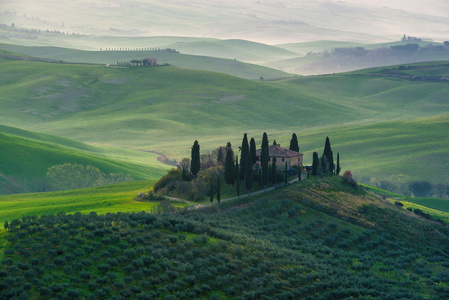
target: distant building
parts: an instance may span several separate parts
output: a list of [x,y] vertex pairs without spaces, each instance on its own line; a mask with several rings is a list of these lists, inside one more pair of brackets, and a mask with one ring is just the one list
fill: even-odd
[[[273,157],[276,157],[276,167],[280,170],[284,170],[285,164],[287,161],[287,167],[289,171],[293,166],[302,166],[303,162],[303,154],[289,149],[283,148],[279,145],[270,145],[268,149],[269,149],[269,163],[271,164],[273,160]],[[262,150],[260,149],[256,151],[256,165],[257,163],[256,169],[260,168],[261,162],[261,156]]]
[[144,58],[143,61],[143,66],[155,66],[159,65],[157,63],[157,59],[153,58]]

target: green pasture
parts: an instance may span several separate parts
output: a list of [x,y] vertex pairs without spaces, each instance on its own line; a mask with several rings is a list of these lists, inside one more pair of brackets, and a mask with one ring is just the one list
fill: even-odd
[[[364,177],[385,178],[391,175],[405,174],[409,176],[410,180],[429,180],[435,183],[441,183],[447,180],[445,168],[449,165],[449,143],[446,138],[446,134],[449,130],[449,114],[444,116],[400,121],[383,122],[367,125],[349,126],[321,129],[312,131],[297,133],[301,152],[305,153],[304,158],[305,164],[312,164],[312,154],[315,150],[320,156],[323,150],[325,138],[329,136],[334,154],[334,162],[339,151],[342,171],[351,170],[353,175],[357,177]],[[277,142],[288,145],[291,135],[276,139]]]
[[[35,57],[75,63],[108,64],[115,65],[119,62],[128,62],[134,59],[141,59],[149,57],[153,57],[158,59],[158,64],[168,64],[180,67],[192,69],[218,72],[248,79],[258,79],[262,77],[265,79],[277,79],[281,78],[292,77],[293,75],[281,71],[258,65],[242,62],[244,61],[248,62],[248,59],[240,59],[237,55],[231,56],[223,56],[219,55],[212,57],[213,52],[204,51],[195,55],[183,54],[186,52],[177,53],[158,51],[98,51],[89,51],[65,48],[53,47],[28,47],[4,44],[0,44],[0,48],[17,53]],[[179,51],[180,50],[175,48],[178,44],[166,45],[159,47],[163,49],[170,47]],[[246,53],[243,58],[249,57],[251,55]],[[247,46],[247,52],[251,46]],[[286,51],[282,49],[278,51]],[[150,48],[146,45],[145,48]]]
[[426,197],[413,197],[396,194],[379,188],[364,184],[359,184],[366,189],[389,199],[393,202],[399,201],[404,204],[404,209],[409,208],[415,209],[419,209],[437,219],[441,219],[447,223],[449,222],[449,201],[445,199]]
[[[155,202],[140,202],[133,200],[139,192],[145,192],[150,191],[155,180],[144,180],[142,181],[135,181],[112,185],[74,190],[57,192],[35,193],[10,195],[0,196],[0,224],[13,219],[34,215],[39,216],[46,214],[71,213],[77,212],[88,213],[94,211],[100,214],[112,212],[149,211],[159,203]],[[172,202],[175,207],[183,207],[183,203]]]
[[[198,139],[203,153],[230,142],[237,148],[244,133],[255,138],[258,146],[263,132],[267,132],[270,140],[276,139],[281,145],[288,145],[292,132],[296,132],[300,139],[301,151],[305,153],[305,162],[310,163],[313,150],[321,153],[326,135],[330,137],[334,152],[341,152],[342,168],[352,170],[356,176],[384,177],[401,173],[410,175],[414,179],[427,179],[437,182],[444,181],[448,145],[444,138],[448,128],[449,103],[446,101],[449,87],[445,82],[416,82],[367,72],[289,79],[278,81],[252,81],[218,73],[171,67],[116,69],[95,65],[80,65],[1,60],[0,88],[1,118],[3,124],[29,130],[48,133],[93,145],[102,151],[102,155],[140,164],[145,159],[146,151],[162,153],[173,159],[188,157],[194,140]],[[433,68],[423,69],[432,72]]]
[[[128,161],[124,161],[126,151],[115,150],[116,153],[112,152],[110,158],[104,157],[103,149],[85,145],[89,150],[70,147],[53,142],[43,141],[12,135],[0,133],[0,143],[1,169],[0,173],[14,178],[20,182],[22,177],[30,180],[34,178],[44,176],[49,168],[55,165],[67,163],[74,163],[84,165],[91,165],[98,168],[104,173],[122,173],[131,175],[134,179],[156,179],[163,175],[168,167],[157,161],[157,154],[149,153],[139,153],[135,151],[128,157]],[[55,138],[56,142],[63,139]],[[140,161],[137,154],[141,154]],[[80,143],[74,142],[74,144],[82,144]]]

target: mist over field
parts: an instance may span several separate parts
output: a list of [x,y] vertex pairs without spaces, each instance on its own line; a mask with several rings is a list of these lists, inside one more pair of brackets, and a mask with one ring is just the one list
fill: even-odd
[[447,1],[440,0],[424,1],[359,1],[351,0],[341,1],[269,0],[187,1],[160,1],[156,0],[136,1],[121,1],[117,0],[105,1],[82,0],[78,1],[33,1],[18,0],[0,2],[0,23],[28,28],[94,35],[135,36],[173,36],[204,37],[226,39],[243,39],[270,44],[291,43],[318,40],[339,40],[365,42],[376,42],[388,40],[396,40],[403,34],[428,38],[442,42],[449,36],[449,23],[446,19],[449,15],[449,7]]

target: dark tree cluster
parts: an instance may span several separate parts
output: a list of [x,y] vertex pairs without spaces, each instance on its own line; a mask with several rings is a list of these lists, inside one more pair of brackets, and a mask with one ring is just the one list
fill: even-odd
[[336,174],[337,176],[341,172],[340,159],[339,153],[337,153],[337,164],[334,163],[334,157],[330,142],[329,137],[326,137],[325,145],[324,148],[323,153],[321,157],[319,157],[317,152],[313,152],[312,165],[312,175],[314,176],[321,175],[319,176],[326,175],[331,175]]

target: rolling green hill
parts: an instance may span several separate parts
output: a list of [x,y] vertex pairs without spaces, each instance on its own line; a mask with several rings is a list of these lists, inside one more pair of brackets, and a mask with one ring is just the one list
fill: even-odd
[[[30,47],[2,44],[0,44],[0,49],[4,49],[12,52],[23,54],[28,56],[67,62],[101,64],[111,64],[115,65],[118,62],[128,62],[134,59],[141,59],[149,57],[153,57],[158,59],[158,64],[168,64],[181,67],[199,70],[213,71],[248,79],[275,79],[291,77],[294,75],[277,70],[257,65],[242,62],[240,57],[235,56],[242,51],[243,55],[242,58],[247,58],[252,56],[249,52],[252,45],[245,46],[244,50],[231,51],[237,54],[233,56],[222,56],[217,53],[216,57],[199,55],[208,55],[215,53],[216,49],[221,47],[220,42],[214,40],[214,43],[205,41],[203,42],[191,42],[199,48],[198,44],[204,44],[204,48],[209,48],[209,44],[213,44],[213,49],[198,52],[197,55],[191,55],[169,52],[171,51],[87,51],[56,47]],[[287,50],[272,48],[275,50],[265,51],[264,47],[271,48],[268,46],[254,43],[263,49],[260,51],[262,56],[276,55],[280,52],[289,54]],[[170,47],[177,50],[176,44],[159,47],[163,49]],[[243,40],[236,43],[245,43]],[[225,57],[225,59],[217,57]]]
[[[340,177],[312,179],[261,195],[213,205],[203,208],[185,211],[181,214],[136,212],[116,212],[114,193],[121,188],[128,194],[137,184],[75,191],[67,205],[56,214],[47,214],[59,210],[51,205],[56,195],[48,194],[49,201],[43,202],[49,213],[36,212],[39,216],[24,216],[20,219],[7,220],[8,230],[2,232],[0,255],[2,285],[1,296],[9,298],[13,295],[42,299],[49,296],[78,298],[115,296],[143,298],[182,297],[224,299],[239,297],[252,298],[265,297],[319,299],[353,298],[434,299],[448,298],[448,229],[443,225],[420,217],[360,188],[356,190],[342,182]],[[66,214],[74,204],[83,207],[85,213]],[[87,213],[87,208],[99,207],[99,213]],[[140,208],[147,210],[150,204],[142,204]],[[89,192],[91,200],[86,199],[84,192]]]
[[[400,64],[407,64],[420,62],[437,61],[444,61],[449,59],[449,47],[443,45],[445,44],[420,41],[402,41],[386,43],[370,44],[360,44],[325,41],[315,42],[281,45],[278,47],[284,47],[288,50],[292,50],[305,55],[299,55],[294,58],[289,58],[281,60],[275,60],[262,64],[284,71],[304,75],[313,75],[337,73],[380,66],[388,66]],[[401,48],[406,45],[417,45],[418,48],[412,51]]]
[[75,141],[51,135],[27,131],[5,126],[0,126],[0,173],[1,193],[40,191],[47,189],[43,179],[50,167],[67,163],[86,166],[90,165],[96,167],[104,174],[117,173],[122,173],[137,179],[156,179],[163,175],[168,167],[158,162],[156,154],[146,153],[146,163],[135,155],[134,161],[120,159],[119,150],[115,150],[117,154],[116,158],[111,152],[108,159],[104,155],[104,149],[91,146]]
[[[123,159],[127,155],[114,153],[115,149],[154,151],[176,159],[189,156],[191,143],[197,138],[204,152],[231,141],[233,145],[238,145],[244,132],[256,138],[259,145],[262,132],[266,131],[271,139],[281,140],[284,145],[289,142],[288,137],[293,131],[301,136],[302,151],[308,154],[321,146],[326,136],[330,136],[336,151],[342,152],[344,167],[356,171],[358,176],[380,176],[406,172],[415,178],[421,176],[412,171],[411,159],[421,167],[426,176],[437,182],[441,181],[447,165],[447,145],[442,142],[447,126],[448,103],[446,99],[449,87],[444,80],[414,80],[398,77],[397,69],[389,68],[395,72],[383,73],[376,69],[329,76],[306,77],[279,81],[252,81],[217,73],[170,67],[117,69],[94,65],[53,64],[25,61],[1,60],[2,73],[0,79],[1,121],[6,125],[48,133],[104,147],[105,151]],[[427,68],[404,71],[425,72],[443,74],[439,64],[427,64]],[[395,134],[395,127],[404,134]],[[425,166],[436,166],[433,170]],[[393,121],[400,123],[383,123]]]
[[[301,152],[304,151],[307,162],[311,163],[312,152],[316,151],[321,155],[324,144],[323,136],[330,136],[335,158],[335,152],[340,152],[343,170],[350,170],[358,177],[386,178],[391,175],[404,174],[409,176],[411,180],[428,180],[439,183],[447,181],[447,176],[442,172],[443,166],[449,165],[449,144],[445,136],[449,129],[449,114],[444,116],[410,120],[385,122],[375,124],[359,126],[350,126],[322,129],[298,134]],[[276,138],[277,142],[288,145],[291,136],[286,136],[282,138]]]
[[[29,216],[39,216],[47,214],[72,213],[78,212],[89,213],[93,211],[103,214],[111,212],[149,211],[158,204],[155,202],[140,202],[133,200],[138,193],[149,191],[156,180],[140,180],[111,185],[73,190],[52,192],[19,194],[15,195],[4,195],[0,196],[0,223],[2,224],[13,217],[16,218],[21,218]],[[176,206],[182,207],[184,203],[175,203]]]

